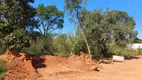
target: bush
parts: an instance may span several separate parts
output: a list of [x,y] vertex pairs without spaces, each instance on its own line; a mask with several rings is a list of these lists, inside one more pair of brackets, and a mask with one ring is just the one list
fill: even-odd
[[141,55],[142,55],[142,48],[139,48],[138,50],[138,54]]
[[0,79],[4,77],[6,70],[5,66],[5,62],[1,60],[0,61]]
[[4,53],[6,50],[6,48],[4,48],[0,47],[0,55]]
[[129,49],[124,47],[120,47],[115,45],[111,46],[113,45],[109,46],[109,52],[113,55],[123,56],[126,57],[130,57],[139,55],[138,51],[136,50]]
[[53,41],[53,51],[54,55],[59,56],[63,56],[67,57],[71,55],[73,52],[76,41],[77,40],[76,37],[75,37],[71,35],[61,34],[62,35],[58,35]]
[[41,52],[39,50],[27,48],[24,48],[20,51],[26,53],[30,55],[35,55],[36,56],[40,55]]

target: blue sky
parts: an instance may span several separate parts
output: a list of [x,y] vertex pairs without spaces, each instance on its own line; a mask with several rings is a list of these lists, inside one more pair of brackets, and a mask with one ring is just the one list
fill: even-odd
[[[136,29],[139,33],[138,36],[141,40],[142,38],[142,0],[88,0],[87,7],[88,10],[92,10],[97,9],[101,7],[104,9],[106,8],[106,7],[111,9],[112,10],[119,10],[126,11],[129,15],[133,17],[136,22],[135,31]],[[34,2],[33,6],[36,7],[39,5],[37,4],[44,3],[45,6],[49,5],[56,5],[58,9],[63,11],[64,7],[64,0],[35,0],[35,4]],[[64,27],[61,32],[66,33],[73,33],[74,31],[74,27],[76,27],[72,24],[70,22],[66,17],[65,15],[65,20]]]

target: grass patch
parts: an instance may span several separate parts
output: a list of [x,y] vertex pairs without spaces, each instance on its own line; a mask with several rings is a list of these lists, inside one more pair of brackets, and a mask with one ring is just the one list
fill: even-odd
[[1,80],[4,76],[6,72],[5,62],[2,60],[0,60],[0,78]]

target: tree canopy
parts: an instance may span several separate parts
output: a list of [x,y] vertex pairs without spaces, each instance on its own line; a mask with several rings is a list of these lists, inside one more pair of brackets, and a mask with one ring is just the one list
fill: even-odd
[[7,48],[7,46],[10,48],[14,48],[19,46],[24,47],[29,46],[28,41],[25,37],[24,35],[25,31],[25,28],[30,25],[31,20],[32,20],[31,18],[35,16],[35,12],[36,13],[34,8],[33,7],[29,5],[29,3],[33,3],[35,1],[33,0],[25,0],[27,1],[23,0],[0,0],[0,33],[1,41],[3,41]]
[[86,31],[85,29],[87,36],[88,34],[88,40],[90,41],[90,45],[91,45],[97,48],[97,51],[103,55],[106,56],[108,55],[108,47],[107,49],[108,44],[116,44],[122,47],[126,46],[126,44],[131,43],[135,40],[136,36],[136,31],[134,31],[135,22],[132,17],[127,14],[127,13],[122,11],[114,10],[111,11],[107,10],[104,12],[101,11],[101,10],[98,10],[94,11],[88,11],[86,15],[85,14],[84,22],[86,29]]
[[[28,52],[32,54],[37,53],[35,52],[46,54],[69,56],[74,53],[79,54],[80,52],[89,53],[91,59],[92,59],[92,55],[93,53],[97,53],[103,56],[111,56],[112,53],[110,49],[113,46],[121,47],[121,49],[126,48],[126,44],[128,44],[136,42],[136,43],[141,42],[141,40],[137,38],[137,36],[138,32],[134,30],[136,23],[132,16],[130,16],[127,12],[118,10],[112,10],[106,9],[105,11],[100,9],[96,9],[92,11],[87,10],[86,6],[88,0],[64,0],[64,11],[59,10],[55,5],[49,5],[45,6],[44,4],[39,4],[37,8],[36,6],[35,8],[30,4],[34,3],[34,0],[0,0],[0,42],[1,46],[0,47],[2,51],[3,47],[7,49],[19,49],[23,51]],[[76,28],[76,33],[72,35],[65,34],[59,33],[55,33],[57,29],[62,29],[64,26],[64,20],[66,16],[73,23]],[[121,51],[117,51],[115,52],[119,52]]]
[[43,33],[45,36],[48,32],[49,33],[57,29],[62,29],[63,28],[64,18],[63,20],[64,16],[64,12],[58,10],[56,6],[53,5],[47,6],[46,7],[42,4],[40,4],[36,10],[37,14],[36,15],[38,24],[38,29],[41,29],[39,27],[42,27]]

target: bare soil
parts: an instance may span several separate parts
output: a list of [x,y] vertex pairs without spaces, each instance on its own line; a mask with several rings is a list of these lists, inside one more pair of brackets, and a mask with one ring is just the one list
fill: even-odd
[[142,80],[142,57],[137,57],[135,58],[131,58],[130,60],[126,60],[123,62],[114,62],[111,64],[100,64],[100,69],[99,67],[100,71],[99,72],[89,71],[85,72],[69,73],[65,74],[51,75],[46,77],[40,80]]
[[[91,60],[87,54],[83,54],[79,56],[74,55],[68,58],[63,57],[49,56],[31,56],[27,55],[24,53],[19,53],[8,51],[5,53],[9,55],[8,57],[4,55],[0,56],[0,59],[5,59],[6,57],[6,62],[7,72],[5,78],[5,80],[142,80],[142,75],[141,77],[142,71],[142,57],[136,57],[130,58],[126,60],[123,62],[114,62],[110,64],[105,64],[103,63],[99,65],[99,68],[97,65],[97,64],[96,60]],[[99,71],[95,71],[97,67],[101,70]]]
[[7,71],[5,76],[4,79],[5,80],[44,80],[42,79],[46,78],[51,75],[55,75],[66,74],[82,72],[91,71],[95,71],[97,68],[98,67],[96,62],[95,60],[91,60],[88,54],[82,54],[79,56],[75,55],[71,55],[73,56],[67,58],[66,57],[48,56],[31,56],[24,53],[18,53],[14,51],[8,51],[4,54],[6,55],[1,55],[0,58],[6,61],[6,67]]

